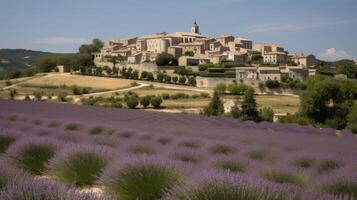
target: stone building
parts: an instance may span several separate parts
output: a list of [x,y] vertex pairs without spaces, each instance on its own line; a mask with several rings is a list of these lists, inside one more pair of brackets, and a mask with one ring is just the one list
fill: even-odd
[[290,59],[295,62],[298,66],[308,67],[312,67],[318,65],[318,61],[319,62],[314,55],[310,54],[295,54],[291,55]]

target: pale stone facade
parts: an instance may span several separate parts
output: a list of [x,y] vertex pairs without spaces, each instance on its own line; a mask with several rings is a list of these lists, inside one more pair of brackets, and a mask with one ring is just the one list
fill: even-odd
[[284,52],[266,52],[261,56],[263,56],[263,60],[264,64],[272,64],[283,65],[287,63],[288,59],[287,54]]
[[281,77],[281,75],[279,67],[259,67],[257,68],[258,76],[258,80],[263,81],[272,80],[276,80],[280,81]]
[[311,54],[307,55],[303,54],[293,54],[290,59],[296,63],[297,65],[305,67],[312,67],[318,65],[318,61],[315,56]]

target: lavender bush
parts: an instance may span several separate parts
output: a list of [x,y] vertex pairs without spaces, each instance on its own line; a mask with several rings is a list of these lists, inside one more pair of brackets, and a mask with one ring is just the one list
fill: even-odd
[[9,158],[12,163],[18,167],[23,169],[36,175],[40,175],[44,172],[46,164],[55,154],[59,146],[59,143],[53,140],[45,139],[41,139],[39,140],[34,138],[30,138],[27,140],[21,141],[17,143],[10,147],[8,154]]
[[54,177],[63,182],[70,184],[75,184],[79,186],[88,186],[92,185],[105,167],[109,163],[108,153],[101,149],[98,149],[87,146],[82,146],[75,148],[71,148],[58,154],[49,164],[48,169],[49,167],[48,174]]
[[120,163],[115,164],[105,172],[102,178],[102,181],[105,187],[109,192],[117,194],[120,199],[135,199],[148,200],[159,199],[165,195],[171,188],[181,183],[184,177],[183,172],[179,168],[172,164],[172,163],[160,160],[151,160],[146,158],[128,161],[124,164]]
[[4,153],[8,148],[11,144],[15,142],[16,138],[10,134],[6,134],[0,133],[0,154]]

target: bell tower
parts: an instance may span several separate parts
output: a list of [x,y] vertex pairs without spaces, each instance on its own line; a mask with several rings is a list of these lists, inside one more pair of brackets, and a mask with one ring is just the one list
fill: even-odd
[[199,26],[197,24],[196,20],[195,20],[192,26],[191,31],[191,32],[196,34],[200,34],[199,30]]

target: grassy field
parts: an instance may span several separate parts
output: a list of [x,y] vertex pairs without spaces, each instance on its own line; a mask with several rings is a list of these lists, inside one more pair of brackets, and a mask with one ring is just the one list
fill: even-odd
[[[15,79],[9,80],[13,84],[18,84],[11,89],[16,89],[18,95],[30,95],[36,92],[43,92],[43,95],[57,95],[61,93],[67,93],[68,95],[72,94],[71,86],[75,85],[82,88],[87,88],[90,93],[104,91],[113,90],[130,87],[130,84],[134,82],[130,80],[121,79],[117,79],[97,77],[85,76],[62,74],[50,74],[45,76]],[[0,91],[0,97],[5,98],[9,96],[9,91]],[[6,86],[6,81],[1,81],[0,84],[1,88]]]
[[[267,107],[271,107],[274,111],[276,113],[294,113],[298,111],[300,103],[299,97],[293,96],[272,95],[257,95],[256,97],[256,101],[258,105],[259,108]],[[231,100],[236,98],[236,96],[224,96],[223,99],[226,100]],[[242,98],[242,96],[239,97]]]
[[[75,85],[88,88],[90,93],[104,91],[113,90],[130,87],[130,85],[135,81],[124,79],[118,79],[99,77],[84,76],[63,74],[49,74],[51,75],[35,77],[15,79],[11,80],[12,85],[17,83],[17,86],[12,88],[16,90],[19,95],[30,95],[37,91],[41,91],[46,96],[52,96],[62,93],[73,94],[70,86]],[[160,87],[151,87],[150,86],[132,90],[132,91],[138,94],[140,97],[148,95],[161,95],[165,93],[171,96],[179,93],[183,93],[191,98],[167,99],[164,100],[162,106],[168,110],[180,110],[184,111],[189,110],[192,112],[197,113],[209,103],[209,98],[192,98],[192,95],[200,95],[200,92],[185,90],[164,88]],[[271,107],[275,113],[295,113],[299,107],[299,97],[289,96],[263,95],[258,95],[256,98],[259,108],[266,107]],[[234,100],[237,96],[226,95],[221,97],[224,102]],[[0,98],[9,98],[9,91],[0,91]],[[0,81],[0,86],[5,88],[5,81]],[[120,92],[114,96],[124,96],[125,92]],[[111,93],[103,96],[110,97]]]
[[132,91],[136,93],[140,96],[153,95],[160,95],[164,93],[171,95],[178,93],[183,93],[189,95],[198,94],[199,96],[200,92],[191,91],[187,90],[169,89],[157,87],[145,87],[140,89],[132,90]]
[[76,75],[58,74],[53,74],[51,75],[31,80],[26,82],[26,84],[30,84],[36,86],[47,85],[58,86],[65,85],[69,86],[76,85],[80,87],[89,87],[95,89],[114,90],[128,87],[134,81],[123,79],[119,79],[99,77],[85,76]]

